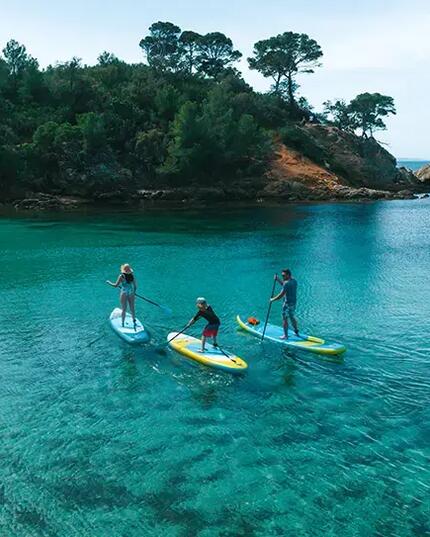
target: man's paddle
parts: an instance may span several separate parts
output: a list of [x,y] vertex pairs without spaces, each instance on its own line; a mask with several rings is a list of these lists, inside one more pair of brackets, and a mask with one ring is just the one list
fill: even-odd
[[177,337],[183,333],[185,332],[185,331],[189,326],[188,322],[187,325],[180,331],[175,334],[176,335],[169,340],[168,340],[164,343],[159,345],[156,350],[156,352],[165,355],[165,351],[164,348],[172,341]]
[[[272,303],[273,302],[269,302],[269,305],[263,330],[261,340],[263,340],[264,339],[267,326],[270,314]],[[276,284],[277,278],[277,274],[275,274],[270,298],[270,300],[273,296]]]
[[172,315],[172,311],[171,309],[167,307],[157,303],[143,296],[136,293],[135,292],[135,296],[136,296],[155,306],[160,308],[166,315]]
[[190,325],[187,322],[187,325],[180,331],[176,333],[176,335],[169,340],[168,339],[166,344],[168,344],[175,339],[175,338],[184,333],[187,328],[189,328]]
[[217,344],[216,345],[212,345],[216,348],[225,356],[235,363],[237,363],[235,359],[233,358],[226,352]]

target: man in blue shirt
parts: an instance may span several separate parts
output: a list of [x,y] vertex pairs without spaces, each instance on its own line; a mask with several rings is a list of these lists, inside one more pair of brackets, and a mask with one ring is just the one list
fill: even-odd
[[290,269],[284,269],[282,272],[282,281],[276,275],[276,280],[282,285],[282,289],[280,293],[269,300],[273,302],[284,298],[282,309],[282,314],[284,334],[283,339],[288,339],[288,319],[290,319],[294,329],[295,334],[298,336],[299,334],[297,321],[295,317],[297,290],[297,281],[292,276]]

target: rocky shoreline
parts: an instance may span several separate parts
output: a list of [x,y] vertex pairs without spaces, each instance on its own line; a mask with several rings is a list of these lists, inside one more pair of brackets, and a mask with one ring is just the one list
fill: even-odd
[[[391,155],[383,153],[383,161],[390,173],[386,171],[387,179],[383,181],[374,178],[372,182],[350,178],[349,182],[344,176],[333,172],[330,167],[315,163],[298,152],[280,144],[269,171],[264,177],[244,179],[233,183],[222,183],[209,187],[200,186],[176,188],[167,187],[142,189],[134,192],[115,191],[102,193],[96,197],[88,198],[41,193],[27,193],[14,200],[10,200],[3,206],[19,211],[72,211],[87,208],[122,207],[142,208],[148,206],[174,205],[179,207],[218,204],[245,203],[249,205],[318,202],[344,202],[407,199],[413,199],[417,197],[429,197],[425,193],[430,191],[430,164],[415,173],[405,168],[392,169]],[[350,160],[352,154],[358,161],[353,166],[349,159],[343,163],[344,169],[359,169],[363,164],[351,150],[347,155]],[[380,165],[382,172],[384,167]]]
[[[7,200],[7,210],[26,211],[71,211],[89,208],[122,207],[138,208],[166,205],[182,207],[217,204],[276,204],[318,202],[343,202],[403,199],[413,199],[430,191],[430,164],[415,173],[406,168],[398,168],[395,158],[374,139],[362,139],[333,127],[310,124],[297,127],[301,134],[301,140],[307,140],[308,146],[300,148],[288,146],[279,139],[275,141],[275,147],[266,172],[263,176],[245,177],[231,181],[218,181],[212,186],[193,185],[184,187],[151,186],[131,192],[120,189],[94,194],[90,197],[68,196],[57,193],[40,193],[29,192],[16,194],[16,199]],[[136,184],[145,184],[145,177],[136,178]],[[309,156],[310,148],[314,152]]]
[[89,199],[51,195],[42,193],[33,194],[27,197],[11,201],[3,206],[19,211],[30,211],[34,212],[49,211],[74,211],[86,208],[100,208],[114,206],[135,207],[171,205],[192,207],[201,204],[224,204],[234,202],[246,202],[247,204],[325,202],[369,201],[403,199],[413,199],[418,196],[409,190],[404,190],[397,192],[370,189],[365,187],[358,188],[339,186],[332,190],[320,188],[310,191],[304,190],[299,183],[291,185],[282,191],[271,192],[266,190],[251,192],[247,191],[224,189],[220,187],[214,188],[184,189],[165,189],[143,190],[126,199],[121,195],[111,194],[107,200]]

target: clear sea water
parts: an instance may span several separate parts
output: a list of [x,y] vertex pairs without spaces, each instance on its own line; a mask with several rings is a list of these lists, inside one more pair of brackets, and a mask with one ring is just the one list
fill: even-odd
[[[362,204],[288,205],[283,208],[204,209],[193,211],[156,210],[143,213],[45,215],[1,218],[0,389],[0,536],[116,537],[167,536],[422,537],[430,534],[430,203],[429,199]],[[289,265],[299,282],[299,324],[309,332],[345,343],[349,347],[343,361],[329,363],[314,356],[288,350],[237,331],[233,317],[239,312],[264,317],[274,272]],[[194,298],[205,294],[222,319],[221,344],[248,360],[249,372],[239,377],[194,365],[170,350],[157,350],[170,330],[181,328],[194,312]],[[155,307],[139,302],[138,315],[154,333],[153,344],[136,350],[119,340],[106,321],[117,300],[117,293],[103,282],[116,276],[121,261],[133,264],[142,293],[173,308],[172,317],[161,316]],[[279,304],[273,309],[272,322],[279,321]]]
[[417,171],[418,170],[424,166],[430,163],[430,161],[426,160],[419,160],[405,159],[401,159],[397,161],[397,165],[400,167],[405,167],[413,171]]

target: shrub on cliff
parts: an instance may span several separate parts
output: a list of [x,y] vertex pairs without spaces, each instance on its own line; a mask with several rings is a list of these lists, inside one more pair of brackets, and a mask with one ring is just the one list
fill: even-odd
[[282,142],[287,146],[301,153],[311,160],[319,164],[323,164],[327,158],[327,154],[323,147],[312,137],[311,137],[307,131],[294,124],[289,124],[279,130]]

